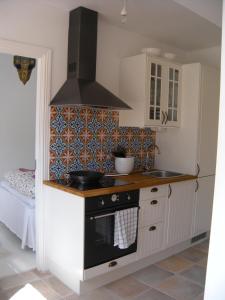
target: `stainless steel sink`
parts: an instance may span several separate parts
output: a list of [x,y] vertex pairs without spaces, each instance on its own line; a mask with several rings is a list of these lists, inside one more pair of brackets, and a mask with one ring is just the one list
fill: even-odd
[[142,175],[158,178],[165,178],[176,177],[184,175],[184,174],[176,172],[171,171],[157,170],[155,171],[151,171],[143,172]]

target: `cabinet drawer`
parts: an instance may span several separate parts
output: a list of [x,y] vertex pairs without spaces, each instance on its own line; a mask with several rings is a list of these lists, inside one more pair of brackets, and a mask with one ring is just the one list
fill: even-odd
[[137,259],[137,252],[130,254],[114,260],[112,261],[107,262],[97,266],[84,270],[83,277],[83,281],[87,280],[106,273],[110,272],[132,263],[136,261]]
[[142,188],[140,191],[140,199],[141,201],[144,200],[152,199],[160,197],[167,197],[168,195],[168,185],[161,185],[159,186],[154,186],[146,188]]
[[142,201],[140,202],[139,221],[139,227],[142,227],[147,226],[153,223],[159,222],[164,220],[165,209],[165,205],[167,198],[163,197],[159,198],[156,198],[148,200]]
[[162,250],[163,245],[164,233],[164,223],[157,223],[141,228],[139,228],[138,237],[138,257],[139,259],[150,255],[158,251]]

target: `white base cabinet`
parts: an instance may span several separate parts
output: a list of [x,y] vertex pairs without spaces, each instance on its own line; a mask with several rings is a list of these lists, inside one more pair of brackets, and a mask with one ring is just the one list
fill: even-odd
[[166,204],[168,197],[168,185],[163,185],[159,186],[155,186],[147,188],[140,189],[140,209],[139,214],[138,237],[138,249],[137,254],[139,259],[143,258],[160,251],[163,249],[164,242],[165,222],[165,210]]
[[138,235],[138,258],[143,258],[160,251],[163,249],[164,231],[164,222],[160,222],[158,223],[154,223],[150,225],[145,227],[139,228]]
[[166,236],[165,247],[170,247],[176,244],[191,238],[192,227],[193,213],[193,209],[195,193],[195,186],[194,181],[188,181],[184,182],[174,183],[169,186],[169,197],[166,210],[168,210],[167,220],[166,225],[167,231]]
[[209,231],[211,226],[212,207],[213,203],[214,187],[215,176],[207,176],[209,177],[205,177],[199,178],[196,182],[197,186],[196,187],[196,195],[194,203],[194,211],[193,216],[194,216],[192,232],[192,236],[195,236],[205,232]]
[[[111,268],[108,262],[86,270],[84,268],[84,244],[85,224],[84,219],[85,203],[84,198],[67,193],[54,188],[45,186],[45,207],[46,261],[48,269],[73,290],[79,294],[85,289],[90,290],[108,283],[122,277],[134,272],[143,267],[172,255],[189,247],[193,229],[198,232],[209,227],[210,215],[202,214],[201,211],[207,209],[211,212],[211,205],[206,201],[208,191],[203,192],[199,187],[197,202],[195,198],[195,181],[191,180],[177,183],[163,185],[144,188],[140,190],[140,204],[138,231],[138,243],[137,252],[120,258],[116,259],[117,264],[115,268]],[[205,182],[201,180],[198,185],[204,189],[208,187],[211,189],[208,178]],[[195,214],[195,225],[192,224],[193,220],[193,211]]]

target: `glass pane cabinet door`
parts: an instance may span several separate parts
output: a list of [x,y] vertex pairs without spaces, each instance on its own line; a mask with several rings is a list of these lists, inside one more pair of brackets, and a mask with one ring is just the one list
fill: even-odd
[[180,72],[178,69],[171,67],[169,67],[169,71],[168,78],[169,82],[168,83],[168,95],[167,114],[165,123],[170,122],[178,122],[178,93],[180,76]]
[[155,63],[151,63],[150,66],[150,94],[149,117],[148,115],[149,120],[156,121],[160,122],[161,106],[161,102],[162,84],[162,66],[159,64]]

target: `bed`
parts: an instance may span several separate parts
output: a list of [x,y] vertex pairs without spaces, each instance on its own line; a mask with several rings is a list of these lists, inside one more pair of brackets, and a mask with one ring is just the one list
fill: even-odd
[[8,181],[4,180],[0,182],[0,221],[11,231],[18,236],[21,240],[21,248],[23,249],[27,246],[35,251],[35,201],[34,197],[27,196],[15,189]]

